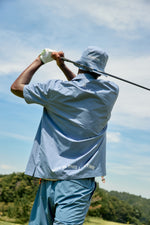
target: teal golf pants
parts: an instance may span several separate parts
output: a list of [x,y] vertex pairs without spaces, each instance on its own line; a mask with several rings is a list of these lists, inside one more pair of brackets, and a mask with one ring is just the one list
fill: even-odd
[[52,181],[42,180],[37,193],[34,204],[32,209],[30,218],[29,225],[82,225],[90,205],[90,201],[93,193],[95,189],[95,182],[94,178],[86,178],[88,179],[68,180],[64,180]]

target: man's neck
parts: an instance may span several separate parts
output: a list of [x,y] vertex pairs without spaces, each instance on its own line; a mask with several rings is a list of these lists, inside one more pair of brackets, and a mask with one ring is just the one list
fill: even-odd
[[88,71],[86,71],[79,69],[78,72],[78,74],[85,73],[87,73],[93,76],[95,78],[93,79],[97,79],[100,75],[99,75],[96,73]]

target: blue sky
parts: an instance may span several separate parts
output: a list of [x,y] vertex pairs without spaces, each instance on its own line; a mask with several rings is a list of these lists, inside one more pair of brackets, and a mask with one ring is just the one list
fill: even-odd
[[[78,59],[85,48],[90,45],[95,45],[100,47],[106,51],[109,55],[109,60],[106,69],[107,73],[112,73],[145,86],[150,87],[150,22],[150,2],[147,0],[94,0],[59,0],[55,1],[47,0],[0,0],[0,7],[0,101],[0,173],[3,174],[15,172],[24,172],[31,149],[33,141],[41,117],[42,107],[35,105],[27,105],[22,98],[20,99],[10,93],[10,87],[12,83],[16,78],[40,53],[45,48],[49,48],[64,51],[66,57],[73,60]],[[150,198],[150,92],[108,77],[106,79],[115,81],[120,86],[120,93],[109,123],[107,149],[107,171],[106,184],[100,183],[101,187],[110,190],[124,191]],[[65,79],[54,62],[44,66],[37,72],[32,81],[44,81],[50,79]],[[77,69],[72,65],[67,65],[76,73]]]

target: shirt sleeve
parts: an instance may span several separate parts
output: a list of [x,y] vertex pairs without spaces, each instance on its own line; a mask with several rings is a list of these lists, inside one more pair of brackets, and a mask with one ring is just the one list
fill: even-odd
[[23,93],[25,101],[29,104],[36,103],[34,104],[39,104],[43,106],[46,106],[48,102],[52,99],[53,93],[53,89],[54,91],[56,81],[55,80],[51,80],[49,81],[44,83],[40,83],[30,84],[24,86]]
[[105,100],[107,107],[108,111],[112,112],[111,111],[117,99],[119,93],[119,89],[118,85],[113,82],[109,81],[106,83],[105,82],[105,87],[107,90],[107,95],[105,95]]

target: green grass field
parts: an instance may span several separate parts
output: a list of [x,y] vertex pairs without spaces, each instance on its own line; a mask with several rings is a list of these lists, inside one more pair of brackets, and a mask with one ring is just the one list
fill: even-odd
[[109,221],[105,221],[99,218],[93,217],[88,217],[85,221],[84,225],[122,225],[122,223],[111,222]]
[[[84,225],[122,225],[121,223],[117,223],[113,222],[105,221],[101,219],[94,217],[87,217],[85,222]],[[1,217],[0,220],[0,225],[28,225],[28,223],[24,224],[14,223],[14,221],[10,222],[12,221],[2,221]]]
[[9,222],[1,221],[0,221],[0,225],[21,225],[19,224]]

